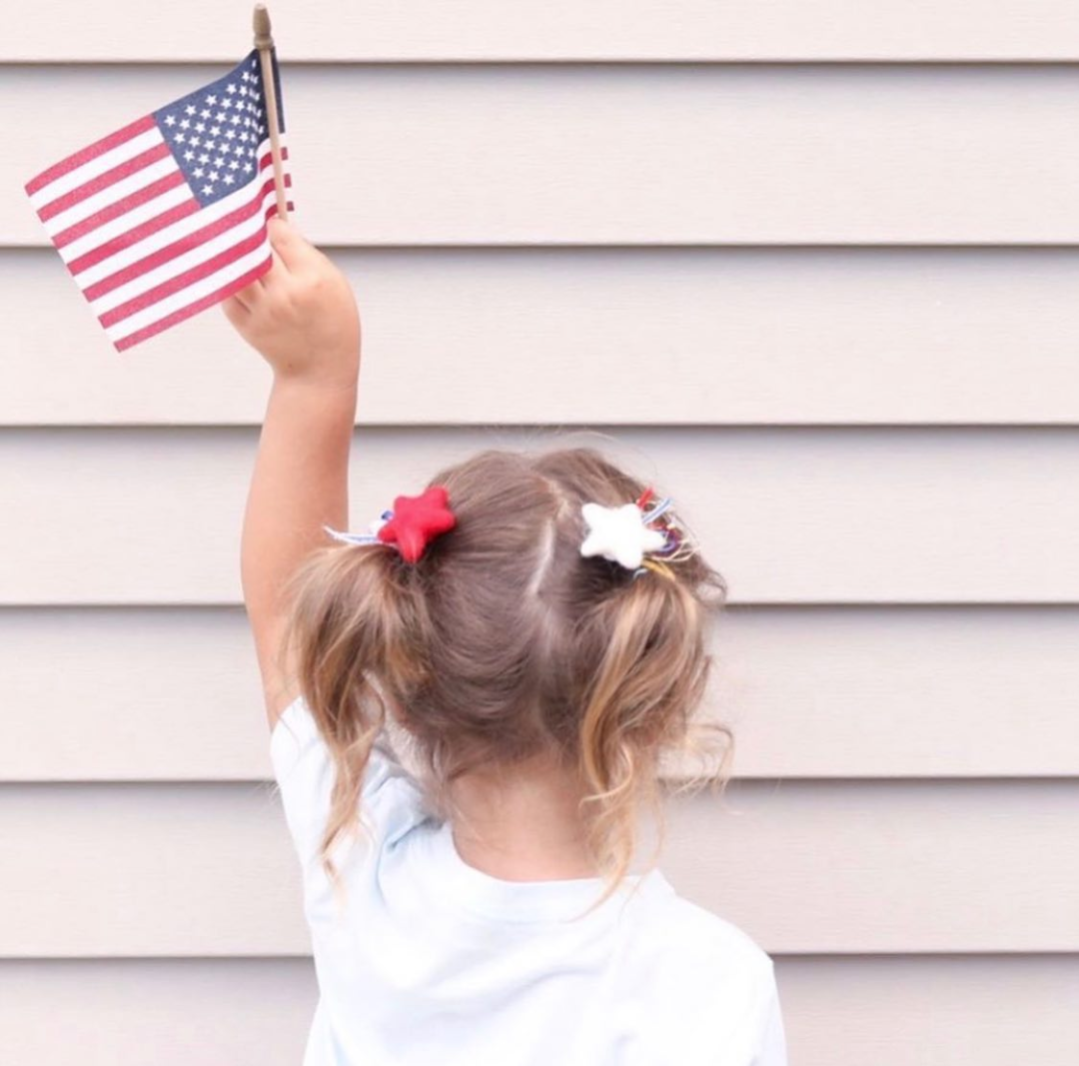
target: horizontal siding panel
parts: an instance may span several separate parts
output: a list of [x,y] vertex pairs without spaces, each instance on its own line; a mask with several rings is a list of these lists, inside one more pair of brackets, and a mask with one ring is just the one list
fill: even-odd
[[[314,18],[300,0],[275,0],[273,12],[277,40],[286,59],[328,61],[503,60],[868,59],[1077,59],[1073,8],[1063,0],[1009,0],[993,5],[975,0],[942,0],[930,7],[887,0],[869,6],[850,0],[777,0],[766,5],[743,0],[720,4],[706,0],[552,0],[544,4],[507,4],[492,0],[411,0],[392,4],[325,0]],[[128,0],[109,7],[109,18],[94,17],[72,0],[38,0],[34,18],[17,21],[0,48],[0,61],[154,61],[235,59],[248,37],[243,17],[223,18],[214,0],[189,0],[184,19],[171,19]]]
[[[716,671],[702,717],[727,721],[736,734],[734,773],[739,778],[989,777],[1079,776],[1079,747],[1075,742],[1075,693],[1079,691],[1079,609],[731,609],[715,632]],[[0,781],[267,780],[270,774],[261,690],[245,613],[238,608],[98,609],[14,609],[0,611],[0,669],[8,712],[0,717]],[[676,778],[693,766],[673,759],[665,769]]]
[[4,1061],[15,1066],[76,1062],[82,1066],[188,1066],[199,1063],[235,1066],[295,1066],[302,1061],[307,1033],[318,998],[313,965],[305,959],[201,960],[109,960],[12,961],[0,963],[0,1030],[4,1035]]
[[0,610],[0,676],[5,679],[4,714],[0,715],[0,781],[125,780],[266,780],[271,777],[267,724],[253,643],[244,609],[18,609]]
[[1046,1066],[1073,1066],[1079,1059],[1079,1028],[1075,1024],[1075,1005],[1079,1000],[1079,958],[1002,956],[982,958],[781,958],[775,961],[791,1064],[802,1066],[972,1066],[1012,1066],[1024,1062],[1037,1062]]
[[[313,965],[305,959],[209,960],[17,960],[0,963],[0,1028],[12,1063],[65,1062],[77,1045],[80,1066],[142,1066],[148,1046],[154,1048],[154,1066],[189,1066],[193,1062],[229,1063],[233,1066],[293,1066],[300,1061],[317,994]],[[1079,1030],[1074,1023],[1074,1004],[1079,998],[1079,958],[1022,957],[777,958],[776,974],[791,1060],[805,1066],[904,1066],[929,1060],[936,1066],[1010,1066],[1027,1060],[1043,1066],[1073,1066],[1079,1057]]]
[[[1054,952],[1079,950],[1079,858],[1073,845],[1079,809],[1079,782],[780,782],[732,783],[725,796],[677,796],[670,803],[668,845],[662,866],[673,884],[688,898],[742,926],[769,952],[792,954],[833,953]],[[204,785],[4,785],[0,811],[0,952],[6,957],[297,955],[308,952],[296,864],[276,797],[268,786]]]
[[[578,424],[857,423],[1079,423],[1079,250],[744,249],[524,250],[338,250],[334,253],[361,298],[365,332],[364,419],[369,424],[425,423],[452,417],[458,423]],[[119,357],[92,318],[58,257],[46,249],[0,252],[0,288],[12,296],[6,326],[10,358],[0,362],[0,424],[260,423],[270,374],[264,362],[235,339],[219,311],[203,315],[135,353]]]
[[[300,67],[287,73],[285,95],[299,225],[317,241],[365,245],[845,243],[1079,243],[1079,82],[1066,67],[811,67]],[[213,76],[219,68],[143,67],[0,69],[0,119],[7,134],[8,195],[0,199],[0,243],[43,245],[45,234],[19,189],[20,183],[88,140],[87,114],[102,134]]]
[[[1067,430],[632,430],[554,435],[536,430],[363,429],[356,436],[352,469],[352,526],[363,529],[400,492],[416,491],[442,467],[489,446],[597,445],[677,499],[682,516],[727,578],[735,603],[1079,603],[1079,556],[1074,547],[1079,517],[1079,432]],[[239,542],[244,502],[258,444],[254,429],[152,430],[146,429],[50,430],[0,432],[0,498],[17,521],[5,523],[0,539],[0,604],[231,604],[240,602]]]
[[751,609],[728,612],[716,639],[717,680],[709,694],[708,715],[729,721],[736,734],[735,766],[742,777],[932,777],[1079,776],[1075,694],[1079,692],[1079,611],[1051,609],[964,610],[944,609]]

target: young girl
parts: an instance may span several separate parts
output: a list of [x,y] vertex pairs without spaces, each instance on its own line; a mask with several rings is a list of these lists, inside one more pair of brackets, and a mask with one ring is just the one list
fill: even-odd
[[590,448],[523,454],[492,449],[439,473],[419,492],[406,486],[368,533],[347,533],[347,470],[355,416],[360,358],[360,327],[354,297],[340,272],[287,222],[271,221],[272,271],[224,305],[231,324],[270,362],[274,376],[244,521],[241,578],[265,688],[274,774],[300,861],[320,997],[307,1044],[304,1066],[785,1066],[785,1041],[772,959],[741,929],[680,897],[657,868],[630,875],[638,803],[659,803],[658,755],[685,742],[709,670],[703,634],[720,585],[664,501]]

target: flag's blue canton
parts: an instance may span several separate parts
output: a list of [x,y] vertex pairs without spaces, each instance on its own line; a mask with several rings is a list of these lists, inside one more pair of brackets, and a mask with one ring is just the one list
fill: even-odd
[[225,76],[155,111],[154,117],[188,184],[201,206],[211,204],[231,194],[258,176],[257,146],[268,137],[267,120],[257,49]]

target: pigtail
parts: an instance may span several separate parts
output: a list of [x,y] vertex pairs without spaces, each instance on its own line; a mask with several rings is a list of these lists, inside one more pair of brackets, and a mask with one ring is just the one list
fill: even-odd
[[669,566],[646,557],[643,567],[599,599],[583,619],[578,648],[585,695],[579,727],[578,744],[580,772],[589,790],[581,808],[591,808],[589,823],[590,844],[610,885],[596,906],[608,898],[628,870],[637,848],[637,812],[642,802],[651,812],[658,830],[649,866],[654,865],[662,848],[667,823],[659,759],[670,753],[712,756],[711,740],[722,740],[723,759],[718,773],[707,767],[683,780],[675,792],[710,783],[723,789],[734,738],[726,724],[700,722],[693,715],[704,697],[713,663],[705,648],[709,622],[725,600],[726,587],[721,576],[709,567],[689,541],[682,539],[683,547]]
[[364,775],[373,746],[386,722],[388,711],[399,711],[426,677],[423,652],[427,621],[423,598],[416,588],[417,576],[394,548],[383,544],[320,548],[307,557],[290,580],[286,595],[290,608],[282,645],[282,661],[291,664],[296,682],[331,753],[337,771],[320,851],[324,870],[336,882],[336,871],[329,855],[341,836],[354,830],[368,831],[361,819],[360,800]]
[[685,709],[696,704],[705,687],[708,665],[700,639],[702,606],[690,590],[672,578],[647,573],[604,598],[583,621],[580,647],[601,649],[585,697],[579,728],[579,757],[581,774],[590,792],[585,799],[592,852],[602,858],[611,887],[595,905],[604,902],[626,873],[637,848],[637,807],[643,800],[662,824],[663,818],[656,763],[660,748],[685,730]]

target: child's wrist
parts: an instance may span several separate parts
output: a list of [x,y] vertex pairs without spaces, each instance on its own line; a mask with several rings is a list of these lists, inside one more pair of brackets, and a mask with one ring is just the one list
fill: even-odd
[[344,392],[355,391],[358,386],[360,359],[358,350],[327,361],[331,365],[316,367],[308,365],[291,368],[287,366],[275,366],[273,375],[275,386],[292,387],[317,391]]

